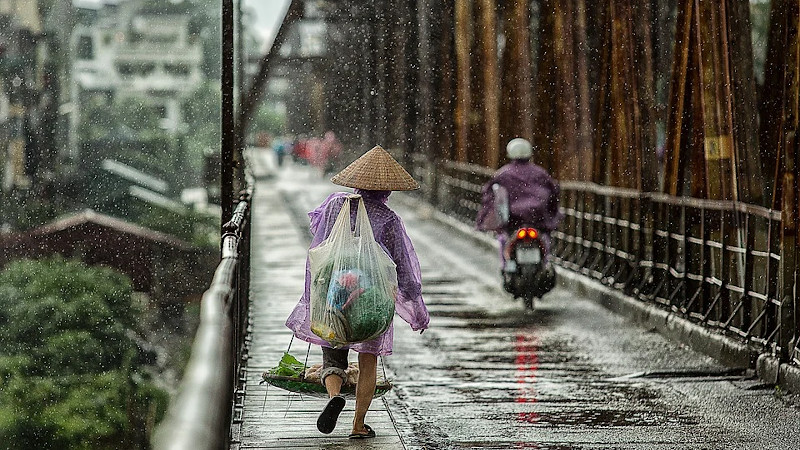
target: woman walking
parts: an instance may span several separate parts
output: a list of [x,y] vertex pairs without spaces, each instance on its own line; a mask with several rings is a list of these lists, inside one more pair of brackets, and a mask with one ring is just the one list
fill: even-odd
[[[352,163],[330,180],[336,184],[352,188],[361,198],[351,203],[351,225],[355,223],[358,202],[363,202],[376,240],[396,264],[398,287],[395,303],[396,313],[415,330],[421,332],[428,327],[429,315],[421,295],[421,273],[418,258],[401,220],[386,204],[391,191],[418,190],[419,185],[387,151],[377,145]],[[356,392],[355,414],[350,439],[375,438],[375,432],[364,421],[375,391],[377,371],[377,357],[392,354],[393,330],[392,325],[381,335],[374,339],[335,348],[311,331],[310,304],[311,276],[307,260],[304,293],[286,322],[297,338],[321,346],[323,357],[321,380],[331,398],[317,419],[317,426],[320,432],[328,434],[334,430],[338,417],[345,405],[345,398],[339,394],[345,381],[350,349],[358,354],[359,370]],[[313,237],[310,249],[317,247],[330,235],[337,216],[350,193],[338,192],[331,195],[318,207],[309,213],[311,230]]]

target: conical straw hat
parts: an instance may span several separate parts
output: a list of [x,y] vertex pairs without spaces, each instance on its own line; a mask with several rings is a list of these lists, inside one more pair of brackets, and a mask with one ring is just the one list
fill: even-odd
[[419,189],[419,185],[403,167],[385,150],[381,146],[376,146],[331,178],[332,183],[348,187],[369,190],[382,190],[399,191]]

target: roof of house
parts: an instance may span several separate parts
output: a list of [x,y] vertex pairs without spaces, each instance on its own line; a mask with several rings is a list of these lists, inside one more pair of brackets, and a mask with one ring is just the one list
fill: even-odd
[[176,249],[183,250],[190,250],[194,247],[186,242],[173,236],[163,233],[117,218],[97,212],[91,209],[86,210],[56,220],[50,223],[28,231],[21,234],[27,237],[33,237],[51,234],[81,225],[89,223],[115,230],[124,234],[128,234],[142,239],[166,244]]
[[192,259],[197,258],[196,247],[175,237],[91,210],[85,210],[76,214],[61,218],[43,226],[28,231],[0,236],[0,267],[12,260],[26,258],[38,258],[58,254],[71,258],[79,258],[89,265],[101,264],[112,267],[130,276],[134,287],[138,291],[151,291],[160,270],[158,261],[171,261],[188,257]]

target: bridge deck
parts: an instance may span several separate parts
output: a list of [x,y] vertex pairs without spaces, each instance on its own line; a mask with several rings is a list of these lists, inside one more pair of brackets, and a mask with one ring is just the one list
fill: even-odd
[[[253,208],[251,290],[252,339],[248,364],[243,417],[233,425],[233,449],[260,449],[281,448],[304,449],[335,448],[361,448],[400,449],[404,447],[385,403],[380,400],[374,401],[368,416],[368,422],[376,431],[376,439],[356,441],[348,440],[353,416],[354,401],[349,401],[339,420],[337,427],[331,435],[321,434],[316,428],[316,417],[325,405],[325,400],[291,393],[259,382],[264,371],[275,366],[290,343],[291,334],[283,323],[299,298],[302,288],[302,276],[308,244],[270,180],[260,180],[257,185]],[[291,353],[300,358],[305,357],[307,343],[294,340]],[[321,363],[321,354],[318,347],[312,346],[308,364]]]

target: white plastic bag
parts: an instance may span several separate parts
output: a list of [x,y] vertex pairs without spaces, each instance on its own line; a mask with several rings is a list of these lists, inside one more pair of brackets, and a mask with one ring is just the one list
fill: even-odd
[[[328,237],[318,246],[308,251],[311,278],[310,297],[311,331],[335,347],[371,340],[383,334],[392,322],[398,285],[395,263],[376,241],[362,200],[359,195],[349,195],[345,200]],[[358,202],[355,229],[351,230],[350,217],[351,199]]]
[[493,196],[491,207],[481,226],[480,230],[487,231],[498,231],[503,230],[508,223],[510,214],[508,191],[501,185],[494,183],[491,187]]

